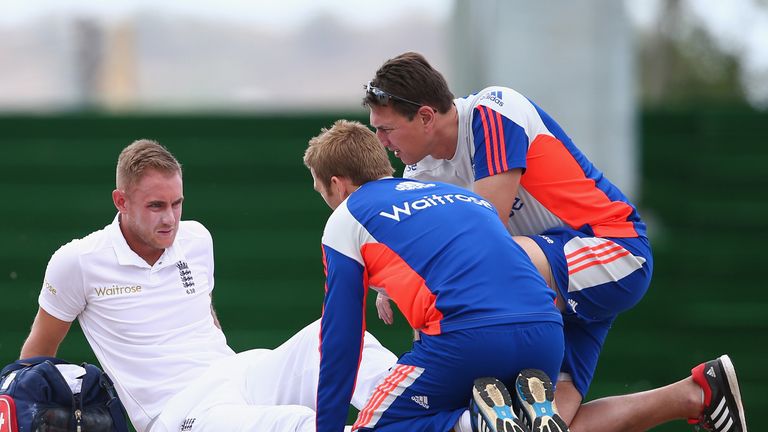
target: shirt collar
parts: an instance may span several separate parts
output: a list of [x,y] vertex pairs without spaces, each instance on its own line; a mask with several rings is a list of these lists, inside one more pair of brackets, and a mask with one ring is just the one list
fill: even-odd
[[[108,233],[115,251],[117,258],[119,264],[125,266],[136,266],[146,268],[153,268],[143,259],[130,248],[120,229],[119,212],[113,220],[113,221],[107,228]],[[172,245],[164,251],[163,255],[158,260],[155,264],[154,268],[158,269],[173,265],[180,261],[185,261],[186,259],[183,253],[174,241]]]

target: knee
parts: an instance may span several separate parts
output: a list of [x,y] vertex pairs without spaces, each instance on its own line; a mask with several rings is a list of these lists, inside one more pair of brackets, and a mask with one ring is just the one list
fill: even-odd
[[316,415],[315,411],[307,407],[296,407],[295,418],[296,418],[295,425],[291,428],[285,430],[290,430],[298,432],[316,432],[316,425],[315,421]]
[[570,425],[580,406],[582,401],[582,396],[572,381],[561,380],[557,384],[555,395],[555,401],[560,415],[566,423]]
[[312,333],[315,335],[319,334],[320,329],[321,319],[318,319],[304,327],[300,332],[302,333],[306,333],[307,332]]

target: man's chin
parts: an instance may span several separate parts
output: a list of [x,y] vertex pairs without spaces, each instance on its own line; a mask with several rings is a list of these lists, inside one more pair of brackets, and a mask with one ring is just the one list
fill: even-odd
[[396,155],[396,156],[403,164],[408,165],[415,163],[417,161],[411,161],[411,159],[406,156],[403,156],[401,153],[400,155]]
[[407,165],[408,164],[409,164],[406,160],[407,156],[404,156],[401,151],[397,150],[393,150],[395,151],[390,151],[395,158],[399,159],[403,163]]
[[175,238],[175,234],[169,237],[165,236],[164,236],[160,238],[156,238],[154,244],[155,242],[155,247],[159,249],[166,249],[170,247],[171,247],[174,242]]

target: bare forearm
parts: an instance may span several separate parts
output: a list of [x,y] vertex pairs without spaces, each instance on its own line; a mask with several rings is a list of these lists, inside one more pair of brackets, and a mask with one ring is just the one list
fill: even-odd
[[41,308],[35,318],[30,333],[22,347],[20,355],[22,359],[37,356],[55,356],[61,343],[69,330],[71,323],[59,320],[47,313]]
[[58,350],[58,344],[53,344],[49,342],[45,341],[40,338],[35,338],[31,335],[25,342],[21,349],[20,358],[26,358],[38,356],[48,356],[55,357]]

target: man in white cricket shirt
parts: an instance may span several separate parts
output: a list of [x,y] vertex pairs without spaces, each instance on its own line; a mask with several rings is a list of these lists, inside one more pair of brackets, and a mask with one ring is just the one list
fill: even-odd
[[[181,165],[165,147],[152,140],[138,140],[124,149],[117,160],[116,186],[111,196],[118,213],[110,225],[61,247],[50,259],[39,299],[39,309],[20,356],[24,358],[41,355],[54,356],[76,318],[102,367],[111,376],[136,431],[314,431],[319,358],[319,323],[312,323],[275,350],[257,349],[236,354],[227,344],[213,308],[214,263],[211,233],[200,223],[180,220],[184,198]],[[361,408],[377,383],[397,358],[367,334],[353,405]]]

